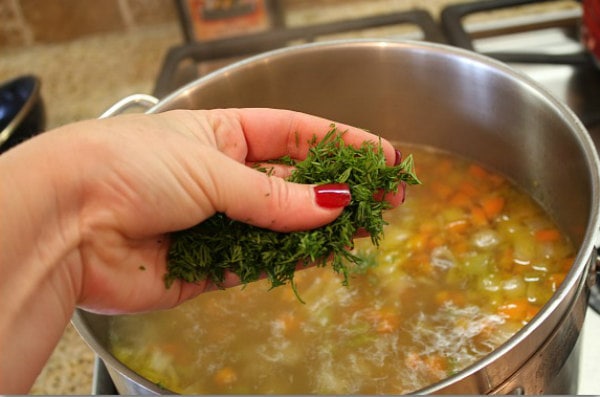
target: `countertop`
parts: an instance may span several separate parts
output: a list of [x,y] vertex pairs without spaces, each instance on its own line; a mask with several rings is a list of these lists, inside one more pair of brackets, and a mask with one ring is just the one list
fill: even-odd
[[[31,72],[42,79],[42,94],[46,107],[48,129],[78,120],[95,118],[114,103],[128,95],[136,93],[151,93],[164,55],[169,48],[183,41],[179,24],[174,23],[142,28],[124,33],[112,33],[89,37],[66,43],[8,50],[0,48],[0,81]],[[61,340],[30,392],[32,394],[91,394],[94,354],[79,336],[72,326],[68,325]],[[417,6],[426,9],[436,16],[443,5],[459,1],[435,0],[425,2],[405,0],[376,0],[372,1],[352,2],[352,6],[344,8],[337,2],[336,14],[341,18],[362,13],[366,15],[392,9],[396,10],[407,9]],[[327,16],[322,7],[309,7],[316,3],[305,3],[305,7],[290,15],[288,24],[296,25],[307,19],[320,22]]]

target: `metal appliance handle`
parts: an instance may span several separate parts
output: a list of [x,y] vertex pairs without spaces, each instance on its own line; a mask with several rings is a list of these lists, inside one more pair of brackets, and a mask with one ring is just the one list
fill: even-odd
[[159,101],[159,99],[153,96],[145,94],[133,94],[122,99],[117,102],[110,107],[103,113],[101,114],[100,119],[111,117],[125,112],[126,110],[137,107],[142,108],[145,112],[156,105]]

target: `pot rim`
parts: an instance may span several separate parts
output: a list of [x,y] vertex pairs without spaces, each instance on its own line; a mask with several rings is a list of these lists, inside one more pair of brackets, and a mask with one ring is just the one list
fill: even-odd
[[[261,53],[236,62],[214,71],[185,85],[169,94],[149,109],[146,113],[157,113],[170,109],[164,109],[175,99],[188,94],[192,89],[206,84],[222,76],[256,63],[287,56],[292,53],[308,52],[330,48],[371,46],[404,48],[408,47],[425,51],[432,51],[442,55],[459,57],[462,61],[475,63],[479,66],[492,69],[525,86],[559,116],[569,126],[585,156],[585,160],[589,167],[592,191],[590,214],[583,239],[577,252],[573,266],[559,288],[533,319],[508,340],[489,354],[461,371],[438,382],[427,386],[414,392],[419,393],[434,393],[479,371],[505,355],[517,345],[521,343],[555,311],[569,305],[576,297],[571,296],[573,291],[581,291],[581,284],[586,282],[593,262],[591,259],[596,247],[600,247],[600,161],[593,142],[585,127],[572,110],[559,100],[548,90],[528,76],[504,63],[481,54],[443,44],[418,41],[390,39],[367,39],[357,38],[326,41],[290,46]],[[118,372],[153,392],[162,393],[170,391],[160,388],[128,368],[109,353],[91,334],[82,315],[78,309],[74,316],[74,323],[77,330],[93,349]]]

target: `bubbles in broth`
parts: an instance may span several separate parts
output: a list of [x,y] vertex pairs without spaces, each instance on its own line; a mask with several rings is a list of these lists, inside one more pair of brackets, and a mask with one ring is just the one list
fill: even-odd
[[428,148],[413,146],[407,148],[414,155],[417,173],[423,184],[409,189],[406,203],[388,212],[385,236],[379,248],[371,247],[369,239],[357,240],[355,250],[366,259],[365,266],[354,268],[348,287],[341,285],[342,278],[327,268],[311,268],[296,273],[297,289],[305,304],[300,303],[289,286],[269,290],[268,282],[256,282],[245,287],[207,293],[173,310],[112,318],[110,328],[110,349],[116,357],[133,370],[170,391],[188,394],[248,393],[257,394],[395,394],[412,392],[452,375],[488,354],[509,338],[533,317],[559,286],[574,261],[574,249],[541,207],[504,177],[462,158]]

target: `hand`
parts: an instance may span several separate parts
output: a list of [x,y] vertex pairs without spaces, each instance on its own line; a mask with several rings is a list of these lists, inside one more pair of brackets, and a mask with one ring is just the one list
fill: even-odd
[[[330,121],[296,112],[265,109],[232,109],[204,111],[176,111],[155,115],[131,115],[72,124],[43,134],[0,155],[0,207],[3,211],[0,222],[0,301],[4,303],[0,326],[0,394],[26,393],[60,337],[76,306],[103,313],[121,313],[172,307],[204,291],[209,285],[176,282],[168,289],[163,285],[169,232],[190,227],[218,212],[223,212],[233,219],[280,231],[291,231],[317,227],[334,220],[342,210],[343,200],[335,205],[315,192],[315,187],[284,182],[286,168],[277,168],[276,176],[268,176],[247,165],[289,155],[300,160],[305,157],[313,135],[322,136],[329,130]],[[378,137],[358,129],[338,124],[349,144],[360,145],[364,140],[379,141]],[[389,142],[382,141],[388,164],[395,164],[397,153]],[[393,204],[399,204],[404,192],[385,198]],[[232,278],[225,285],[233,285],[238,281]],[[341,190],[334,198],[348,193]]]
[[[194,284],[177,281],[166,291],[163,285],[168,239],[165,233],[190,227],[219,212],[225,212],[230,218],[279,231],[291,231],[317,227],[330,222],[341,213],[342,208],[324,208],[316,202],[314,188],[310,186],[288,183],[278,176],[267,176],[246,165],[287,155],[299,159],[305,158],[312,135],[325,135],[331,121],[293,112],[262,109],[246,110],[178,111],[153,116],[139,115],[83,123],[71,127],[85,132],[77,144],[77,150],[85,167],[80,169],[80,190],[82,207],[80,211],[81,239],[79,246],[80,273],[75,276],[80,287],[79,305],[87,309],[104,312],[135,311],[171,307],[204,291],[207,287],[206,283]],[[342,130],[348,128],[347,142],[358,145],[365,140],[377,141],[377,137],[361,130],[339,125]],[[384,142],[384,149],[390,164],[394,162],[395,151],[389,143]],[[233,276],[226,284],[237,284]]]

